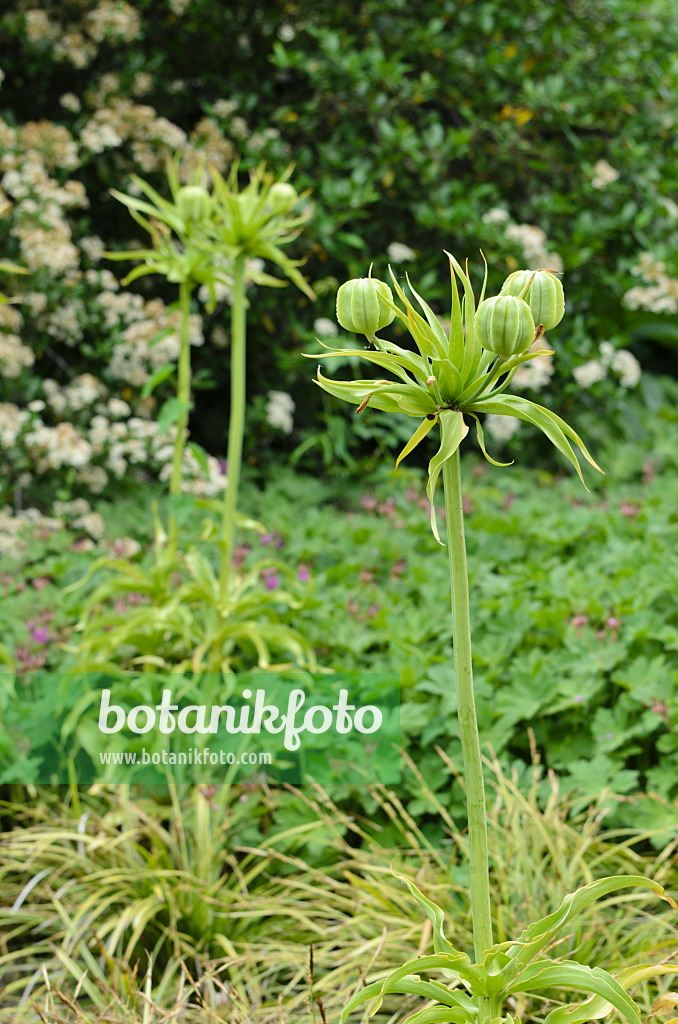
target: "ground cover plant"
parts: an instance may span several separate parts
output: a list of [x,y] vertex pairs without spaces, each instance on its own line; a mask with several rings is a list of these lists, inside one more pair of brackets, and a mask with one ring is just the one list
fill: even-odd
[[[235,786],[229,794],[183,790],[140,801],[122,786],[93,793],[40,789],[33,804],[2,802],[1,879],[7,898],[0,919],[6,945],[0,958],[4,997],[0,1020],[23,1024],[41,1013],[72,1024],[88,1024],[103,1012],[115,1024],[166,1020],[260,1022],[336,1020],[349,997],[358,990],[359,971],[384,979],[413,946],[425,949],[431,934],[413,897],[390,872],[394,857],[454,918],[459,942],[473,942],[468,907],[468,838],[445,812],[446,842],[432,846],[392,792],[376,784],[368,793],[397,826],[390,846],[367,817],[346,816],[320,788],[290,792]],[[659,854],[641,854],[648,832],[607,829],[604,809],[597,803],[579,813],[551,775],[546,801],[539,799],[541,768],[535,763],[528,786],[520,785],[494,762],[488,771],[494,926],[500,941],[555,905],[562,889],[586,884],[610,871],[647,874],[666,886],[676,886],[676,840]],[[669,958],[677,940],[674,914],[657,910],[654,898],[636,896],[630,901],[594,904],[586,921],[575,923],[556,949],[575,960],[619,968],[634,957]],[[374,1019],[392,1024],[403,1016],[403,997],[388,997]],[[519,1015],[540,1017],[546,1004],[543,997],[529,996],[516,1007]],[[653,1007],[656,993],[645,984],[638,991],[646,1015]],[[421,799],[437,802],[420,775]],[[298,838],[310,840],[302,854]],[[279,825],[270,827],[274,806]]]
[[[534,475],[519,464],[500,472],[469,452],[465,461],[466,530],[475,639],[475,687],[481,731],[501,758],[529,765],[528,725],[533,728],[546,767],[558,772],[563,789],[576,789],[582,802],[597,796],[603,783],[614,822],[662,829],[668,841],[675,821],[675,681],[672,666],[677,623],[666,598],[676,589],[665,546],[676,530],[676,425],[674,405],[653,416],[638,407],[639,427],[629,426],[634,437],[607,443],[597,454],[609,473],[591,482],[590,494],[562,473]],[[246,472],[242,502],[255,518],[267,520],[269,532],[245,536],[238,555],[248,570],[273,548],[310,589],[305,607],[296,612],[295,623],[326,666],[340,670],[397,671],[401,677],[402,741],[454,818],[463,822],[462,791],[441,778],[432,744],[438,743],[456,760],[460,757],[459,737],[445,672],[452,626],[438,614],[445,600],[446,572],[426,520],[425,480],[404,462],[395,476],[387,465],[368,485],[357,480],[349,487],[286,471],[262,491]],[[81,580],[92,559],[123,549],[132,541],[153,555],[147,495],[100,507],[102,535],[95,541],[79,527],[38,538],[28,523],[23,557],[6,563],[0,589],[5,643],[16,669],[15,700],[24,693],[27,710],[45,692],[29,667],[65,668],[77,614],[77,593],[61,601],[61,586]],[[422,803],[406,773],[401,797],[427,832],[435,827],[430,806]],[[6,734],[3,771],[16,780],[17,746]],[[625,798],[641,790],[648,795],[631,806]],[[17,704],[17,727],[24,715]],[[501,458],[511,457],[511,442]]]

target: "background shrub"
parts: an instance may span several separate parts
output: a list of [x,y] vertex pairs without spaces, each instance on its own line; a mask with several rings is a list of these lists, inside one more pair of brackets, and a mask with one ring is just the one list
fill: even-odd
[[[0,415],[8,448],[19,438],[4,495],[37,487],[29,476],[36,454],[24,437],[69,415],[43,386],[45,378],[65,385],[89,372],[135,416],[150,416],[153,403],[140,403],[140,389],[156,358],[147,343],[171,321],[173,296],[158,278],[121,293],[101,254],[105,247],[120,248],[139,232],[108,194],[109,187],[128,188],[127,175],[135,169],[161,186],[166,155],[181,148],[188,171],[205,156],[223,170],[239,152],[244,170],[265,159],[279,169],[293,159],[296,186],[313,188],[316,216],[297,248],[320,297],[315,305],[293,292],[251,291],[249,461],[264,466],[278,448],[295,449],[303,465],[340,458],[347,466],[391,442],[379,416],[365,419],[358,436],[345,430],[349,414],[311,390],[299,356],[332,321],[335,284],[376,262],[375,273],[412,270],[418,286],[443,311],[449,300],[441,247],[469,256],[479,282],[479,246],[488,258],[492,289],[508,271],[525,264],[563,269],[568,303],[546,401],[565,410],[574,395],[576,369],[596,408],[625,409],[624,395],[639,382],[633,352],[647,369],[667,369],[678,330],[676,167],[671,155],[678,27],[665,0],[638,6],[626,0],[508,6],[492,0],[469,4],[456,0],[322,5],[235,2],[220,6],[208,0],[44,2],[40,8],[25,0],[14,3],[1,24],[14,43],[6,58],[0,102],[1,187],[8,203],[2,229],[5,253],[32,268],[32,276],[10,282],[23,304],[3,310],[0,355],[3,406]],[[224,306],[205,322],[195,387],[203,388],[191,424],[194,437],[219,456],[225,447],[228,334]],[[151,452],[94,452],[97,483],[115,482],[123,463],[157,472],[164,441],[158,438]],[[50,468],[67,498],[95,477],[73,458]],[[269,415],[271,391],[291,394],[295,406],[291,425]],[[16,416],[32,399],[39,422]],[[648,402],[659,400],[649,377],[641,383]],[[526,391],[545,384],[543,377],[523,382]],[[161,342],[172,352],[175,336]],[[87,422],[77,430],[89,441]]]

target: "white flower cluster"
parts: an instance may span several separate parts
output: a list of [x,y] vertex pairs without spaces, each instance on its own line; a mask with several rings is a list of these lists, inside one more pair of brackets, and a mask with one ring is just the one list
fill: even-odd
[[482,217],[483,223],[500,227],[506,225],[504,229],[504,237],[510,242],[519,247],[527,264],[535,268],[551,270],[560,274],[563,270],[563,261],[559,253],[548,251],[548,240],[544,231],[536,225],[512,223],[509,211],[501,207],[494,207],[485,212]]
[[[180,330],[181,314],[179,309],[170,311],[161,300],[153,299],[144,303],[140,296],[134,296],[142,301],[130,308],[134,319],[122,332],[121,342],[114,347],[108,370],[111,376],[136,387],[142,387],[152,374],[164,365],[177,360],[180,348]],[[193,346],[203,345],[202,319],[198,314],[192,314],[189,318],[189,343]],[[111,301],[125,298],[130,293],[103,293],[109,297],[105,304],[110,311],[112,305],[121,305]],[[150,342],[161,332],[170,328],[172,332],[151,347]]]
[[510,224],[506,229],[505,235],[508,240],[518,245],[522,252],[528,265],[543,269],[551,270],[559,273],[563,271],[563,262],[561,256],[557,253],[548,251],[546,247],[548,239],[545,233],[539,226],[527,224]]
[[102,43],[115,44],[132,41],[139,35],[141,20],[137,11],[124,0],[103,0],[85,12],[80,24],[69,18],[65,25],[40,8],[31,8],[24,11],[26,39],[33,46],[50,46],[54,60],[67,62],[77,69],[83,69],[93,62]]
[[94,10],[87,12],[84,19],[84,24],[88,34],[96,43],[101,43],[105,40],[109,42],[131,42],[138,36],[141,25],[141,20],[137,11],[124,0],[102,0]]
[[509,221],[510,217],[509,213],[503,208],[492,208],[483,215],[482,220],[484,223],[491,224],[503,224]]
[[593,188],[601,190],[605,188],[619,178],[619,172],[606,161],[602,159],[597,161],[593,168],[593,176],[591,180],[591,184]]
[[140,104],[121,96],[107,97],[108,90],[115,92],[120,86],[119,81],[106,81],[107,76],[102,76],[96,90],[91,90],[87,95],[88,102],[97,109],[81,131],[80,142],[89,151],[97,153],[129,142],[135,162],[144,174],[162,170],[168,157],[178,150],[182,151],[181,176],[187,181],[207,160],[222,172],[235,154],[232,142],[224,136],[215,121],[208,117],[203,117],[188,135],[179,127],[157,113],[153,106]]
[[19,376],[22,370],[33,365],[34,355],[31,349],[24,345],[16,332],[22,328],[23,318],[20,312],[14,306],[4,302],[0,307],[0,377],[13,379]]
[[11,403],[0,403],[0,447],[8,449],[14,445],[24,426],[30,418],[29,412],[23,410]]
[[6,149],[0,160],[0,168],[4,173],[0,183],[13,202],[11,234],[18,239],[22,257],[28,267],[33,270],[48,268],[53,276],[72,273],[80,266],[78,252],[71,239],[71,230],[63,211],[76,207],[86,207],[88,203],[82,183],[70,180],[63,187],[47,173],[52,166],[73,166],[73,142],[67,132],[55,132],[49,122],[30,123],[22,129],[14,130],[0,120],[0,144]]
[[578,385],[587,389],[606,378],[609,369],[619,377],[619,383],[622,387],[629,388],[635,387],[641,379],[641,370],[640,365],[634,356],[628,350],[622,349],[618,350],[609,342],[602,342],[599,347],[600,358],[589,361],[574,368],[573,375]]
[[274,390],[268,392],[268,399],[266,407],[266,415],[267,421],[271,427],[279,429],[286,434],[292,433],[294,427],[293,414],[295,407],[294,401],[290,395],[284,392]]
[[[525,363],[518,367],[512,380],[512,386],[519,390],[540,390],[548,384],[554,372],[553,358],[549,353]],[[540,339],[533,343],[529,350],[531,352],[539,351],[550,352],[549,345]]]
[[23,344],[19,336],[11,333],[0,332],[0,377],[13,379],[19,376],[23,370],[34,365],[34,354],[32,350]]
[[665,262],[656,258],[652,253],[646,252],[641,254],[636,265],[631,269],[631,273],[645,282],[647,286],[636,286],[627,291],[622,300],[624,305],[630,309],[641,309],[657,313],[678,314],[678,278],[674,278],[667,274]]
[[105,394],[105,387],[94,375],[86,373],[77,377],[68,384],[62,387],[55,381],[51,379],[44,379],[43,384],[44,393],[51,407],[59,416],[68,411],[79,411],[92,405]]
[[33,507],[15,512],[9,507],[2,507],[0,511],[0,556],[4,557],[15,558],[22,556],[28,549],[28,542],[25,536],[28,529],[44,536],[56,532],[61,529],[63,525],[60,519],[46,516]]
[[511,439],[520,428],[520,421],[514,417],[497,414],[489,414],[484,417],[483,427],[497,443],[504,443]]
[[398,242],[391,242],[386,250],[389,260],[394,263],[408,262],[414,259],[416,255],[415,251],[405,244]]
[[33,458],[36,471],[42,473],[65,466],[80,467],[87,465],[91,459],[93,451],[91,444],[84,438],[78,429],[68,422],[62,422],[51,428],[41,423],[24,436],[24,442],[29,453]]
[[[223,471],[221,461],[207,454],[207,466],[208,470],[206,478],[201,466],[190,448],[186,448],[183,455],[182,470],[182,492],[201,497],[214,497],[222,491],[226,484],[227,478]],[[169,481],[171,474],[171,464],[168,460],[160,471],[159,478],[163,481]]]
[[325,317],[322,317],[315,320],[313,326],[314,333],[321,337],[336,337],[338,334],[338,327],[335,321]]

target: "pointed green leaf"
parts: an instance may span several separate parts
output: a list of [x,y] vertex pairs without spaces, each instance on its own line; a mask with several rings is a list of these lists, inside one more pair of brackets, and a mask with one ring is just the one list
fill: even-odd
[[[544,1024],[579,1024],[606,1016],[610,1013],[612,1006],[605,998],[595,995],[581,1004],[558,1007],[550,1012],[545,1019]],[[642,981],[671,974],[678,974],[678,966],[663,965],[638,965],[629,967],[616,974],[615,979],[621,986],[625,990]]]
[[378,349],[387,354],[397,356],[400,361],[402,366],[408,370],[411,374],[425,383],[430,375],[430,365],[428,359],[409,350],[403,348],[389,341],[384,341],[375,336],[373,342]]
[[146,382],[143,387],[141,394],[142,399],[149,397],[158,385],[172,376],[176,368],[175,363],[166,363],[157,370]]
[[444,250],[453,265],[455,270],[463,284],[465,301],[464,306],[464,315],[466,331],[464,361],[462,369],[462,377],[466,380],[480,361],[482,350],[480,345],[475,336],[474,324],[475,314],[475,301],[470,280],[456,260],[451,254]]
[[395,396],[400,410],[408,415],[415,416],[425,416],[436,413],[436,404],[430,393],[419,386],[415,385],[406,386],[402,385],[395,385],[389,391],[389,397]]
[[415,431],[410,439],[397,457],[395,468],[397,469],[400,463],[420,442],[430,431],[436,423],[436,418],[429,419],[426,417]]
[[393,875],[408,888],[411,894],[423,909],[432,926],[434,943],[434,949],[436,953],[448,953],[456,955],[459,951],[451,944],[444,934],[444,914],[441,908],[422,893],[416,885],[408,878],[399,874],[392,869]]
[[482,452],[487,461],[497,467],[504,467],[512,465],[514,460],[507,463],[502,463],[495,460],[487,453],[484,442],[484,434],[478,417],[473,413],[468,414],[476,420],[476,429],[478,442]]
[[448,340],[444,330],[439,320],[432,310],[420,295],[416,291],[412,285],[407,272],[405,276],[408,285],[413,295],[424,311],[425,316],[428,323],[444,351],[447,348]]
[[563,961],[556,964],[550,961],[540,961],[526,968],[507,986],[506,993],[541,991],[552,988],[565,988],[588,992],[601,996],[616,1009],[632,1024],[642,1024],[641,1017],[635,1004],[617,981],[607,972],[599,968],[591,968],[572,961]]
[[415,1013],[405,1019],[404,1024],[472,1024],[475,1019],[473,1014],[458,1007],[454,1008],[446,1007],[430,1007]]
[[491,395],[487,393],[493,383],[503,375],[508,374],[520,365],[541,355],[552,355],[554,351],[546,350],[540,350],[536,352],[527,352],[503,362],[497,358],[494,366],[489,373],[485,371],[495,359],[492,353],[484,352],[479,367],[479,373],[460,395],[458,399],[460,406],[465,403],[471,403],[479,398],[484,393],[489,398],[501,392],[494,391]]
[[[415,976],[405,978],[395,985],[390,991],[396,993],[418,995],[423,998],[439,1000],[449,1006],[457,1006],[457,993],[447,989],[439,983],[430,981],[424,981]],[[342,1011],[339,1024],[343,1024],[353,1009],[372,998],[380,995],[383,982],[379,981],[367,985],[352,996]]]
[[401,412],[400,407],[395,398],[390,399],[387,393],[388,389],[396,385],[392,382],[377,380],[335,381],[324,377],[318,369],[317,376],[314,382],[324,390],[340,399],[359,406],[363,404],[365,400],[369,398],[369,406],[389,412]]
[[397,984],[408,975],[416,973],[422,970],[445,969],[448,974],[471,985],[473,990],[484,995],[484,978],[482,969],[475,965],[471,964],[469,957],[463,953],[438,953],[433,955],[418,957],[407,962],[395,970],[384,980],[381,991],[371,1012],[372,1015],[377,1012],[383,1001],[383,996],[394,990],[393,986]]
[[474,403],[473,408],[475,412],[494,413],[500,415],[510,415],[531,423],[539,428],[574,467],[582,483],[587,490],[578,460],[572,448],[560,427],[547,417],[543,408],[513,395],[503,395],[498,398],[482,399]]
[[429,464],[428,471],[427,495],[431,506],[431,525],[433,533],[438,543],[444,546],[439,536],[435,514],[434,499],[437,482],[443,463],[455,453],[461,442],[467,434],[469,429],[465,423],[461,412],[457,410],[444,410],[440,413],[439,420],[441,427],[441,442],[439,450]]
[[178,397],[172,397],[164,403],[159,412],[157,421],[159,433],[164,434],[168,431],[171,426],[179,422],[183,415],[192,408],[192,403],[188,403],[182,402]]
[[464,363],[464,336],[461,306],[456,278],[456,274],[453,262],[450,257],[450,269],[452,294],[451,321],[449,340],[449,357],[458,370],[462,370]]
[[339,349],[322,353],[305,355],[308,358],[320,359],[338,357],[354,357],[366,360],[393,372],[406,384],[412,383],[398,356],[377,351],[377,352],[361,349]]
[[433,358],[444,358],[446,354],[447,344],[442,345],[429,327],[425,319],[416,311],[400,286],[390,266],[389,271],[396,293],[406,307],[408,325],[423,354]]
[[487,953],[504,952],[514,958],[518,969],[526,965],[530,959],[554,940],[567,922],[595,901],[623,888],[640,887],[649,889],[662,898],[672,902],[660,884],[642,876],[624,875],[606,877],[592,882],[565,896],[559,908],[551,914],[527,927],[517,940],[496,945]]

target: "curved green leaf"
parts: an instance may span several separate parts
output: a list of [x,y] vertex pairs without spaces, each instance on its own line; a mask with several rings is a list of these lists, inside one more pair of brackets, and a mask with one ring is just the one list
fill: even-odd
[[525,968],[520,975],[513,979],[506,990],[506,994],[538,991],[553,988],[563,988],[589,992],[601,996],[623,1015],[632,1024],[642,1024],[641,1017],[635,1004],[622,987],[610,974],[599,968],[591,968],[572,961],[565,961],[555,964],[550,961],[540,961]]
[[424,311],[425,317],[437,339],[444,350],[447,348],[448,340],[443,328],[439,320],[431,309],[423,299],[416,291],[412,285],[407,272],[405,276],[408,285],[412,293]]
[[487,461],[498,467],[504,467],[512,465],[513,461],[506,463],[502,463],[495,460],[487,453],[484,442],[484,435],[479,418],[472,412],[468,414],[473,417],[476,422],[476,429],[478,442],[482,452]]
[[[546,1016],[543,1024],[583,1024],[588,1021],[601,1018],[608,1015],[613,1007],[607,1000],[597,994],[584,1002],[573,1006],[557,1007]],[[621,986],[625,990],[640,982],[652,978],[674,974],[678,974],[678,966],[663,965],[638,965],[629,967],[616,974],[616,980]]]
[[527,927],[517,940],[497,944],[488,951],[488,956],[498,952],[503,952],[513,958],[516,970],[523,968],[534,956],[555,939],[562,928],[577,914],[597,900],[621,889],[635,887],[641,887],[649,889],[659,896],[673,902],[665,894],[663,887],[658,883],[642,876],[626,875],[618,875],[594,881],[565,896],[559,908],[551,914]]
[[443,410],[438,417],[441,427],[441,442],[439,450],[429,463],[428,470],[427,496],[431,506],[431,526],[435,537],[439,544],[444,545],[440,539],[437,527],[434,504],[435,491],[438,479],[443,463],[453,455],[468,432],[469,428],[464,422],[462,414],[459,410]]
[[432,955],[413,958],[389,974],[382,984],[381,992],[372,1010],[373,1015],[382,1004],[384,995],[394,990],[393,986],[398,984],[407,975],[418,973],[422,970],[445,969],[449,975],[470,985],[473,991],[481,994],[485,994],[484,973],[477,965],[472,965],[466,953],[437,953]]
[[[457,1001],[457,994],[437,982],[420,980],[416,975],[405,978],[393,986],[391,993],[418,995],[424,998],[437,1000],[451,1007],[459,1005]],[[349,1014],[358,1006],[381,993],[383,982],[379,981],[367,985],[352,996],[342,1011],[339,1024],[343,1024]]]
[[566,434],[574,440],[584,456],[599,472],[603,472],[597,465],[588,452],[583,442],[578,436],[565,422],[545,408],[515,395],[503,395],[498,398],[481,399],[473,403],[473,411],[513,416],[531,423],[539,428],[574,467],[582,483],[587,490],[578,460],[567,438]]
[[471,1024],[475,1020],[474,1015],[458,1007],[454,1008],[437,1006],[439,1007],[431,1007],[417,1012],[406,1018],[403,1024]]
[[395,468],[397,469],[400,463],[421,441],[430,431],[436,423],[436,418],[429,419],[424,419],[400,453],[397,458]]
[[405,384],[411,384],[412,382],[398,356],[377,351],[370,351],[362,349],[340,349],[316,354],[304,354],[306,358],[313,358],[318,359],[342,357],[355,357],[366,360],[383,368],[388,369],[399,377]]

